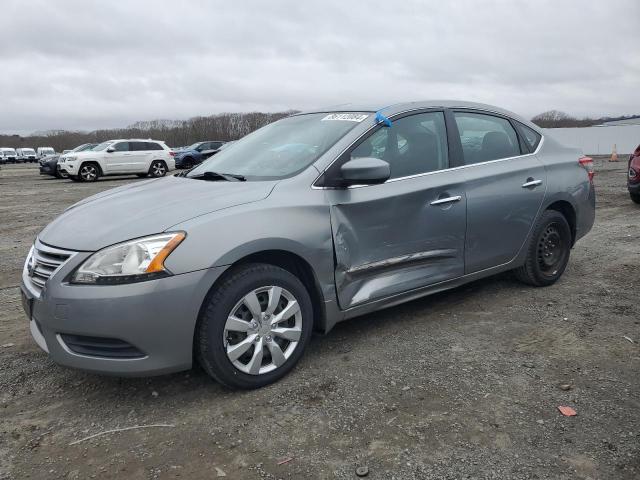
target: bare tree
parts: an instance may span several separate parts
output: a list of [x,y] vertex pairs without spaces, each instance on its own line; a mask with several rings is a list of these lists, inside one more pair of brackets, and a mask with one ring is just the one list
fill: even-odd
[[242,113],[225,113],[209,116],[196,117],[186,120],[173,120],[161,119],[137,122],[125,128],[92,131],[90,132],[54,130],[39,132],[23,137],[16,135],[0,135],[0,147],[30,147],[49,146],[60,152],[66,149],[70,149],[85,143],[98,143],[106,140],[118,138],[151,138],[165,141],[169,146],[174,147],[189,145],[198,141],[213,140],[229,141],[238,139],[265,125],[295,113],[295,111],[269,113],[258,112]]

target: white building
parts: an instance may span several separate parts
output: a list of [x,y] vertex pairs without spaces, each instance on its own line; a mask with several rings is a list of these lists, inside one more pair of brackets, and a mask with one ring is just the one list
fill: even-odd
[[560,128],[544,129],[545,133],[558,141],[564,145],[579,148],[587,155],[610,155],[615,147],[618,155],[627,155],[634,151],[640,144],[640,124],[623,124],[625,125],[598,126],[579,128]]

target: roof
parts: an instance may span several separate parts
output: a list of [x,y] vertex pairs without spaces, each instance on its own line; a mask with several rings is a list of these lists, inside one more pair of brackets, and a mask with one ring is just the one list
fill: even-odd
[[491,105],[473,102],[457,100],[423,100],[425,101],[404,102],[380,104],[354,104],[348,103],[335,105],[313,109],[301,112],[295,115],[314,113],[347,112],[369,112],[373,113],[381,110],[386,116],[393,115],[406,111],[427,108],[464,108],[477,109],[501,114],[510,117],[539,131],[539,127],[532,123],[528,120],[510,111]]

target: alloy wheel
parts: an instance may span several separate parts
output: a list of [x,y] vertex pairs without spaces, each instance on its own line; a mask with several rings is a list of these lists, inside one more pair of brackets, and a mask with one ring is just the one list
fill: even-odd
[[284,364],[292,355],[301,339],[303,318],[299,303],[289,291],[277,286],[265,286],[253,290],[245,295],[232,309],[226,320],[223,336],[223,343],[228,359],[239,370],[250,375],[258,375],[273,371]]
[[152,165],[152,175],[156,177],[160,177],[165,175],[166,171],[166,169],[163,163],[161,162],[157,162]]
[[98,175],[97,168],[93,165],[83,165],[81,169],[80,170],[80,176],[83,180],[88,181],[95,181]]

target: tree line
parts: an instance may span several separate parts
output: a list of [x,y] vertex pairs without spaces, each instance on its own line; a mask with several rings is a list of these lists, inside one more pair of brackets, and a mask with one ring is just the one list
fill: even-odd
[[580,127],[588,127],[600,124],[607,121],[624,120],[628,119],[639,118],[639,115],[632,115],[615,117],[587,118],[579,119],[561,111],[555,110],[551,110],[538,114],[530,120],[541,128],[557,128]]
[[36,148],[42,146],[52,147],[58,152],[86,143],[100,143],[107,140],[121,138],[149,138],[163,141],[170,147],[187,146],[199,141],[212,140],[230,141],[238,139],[265,125],[295,113],[295,111],[268,113],[259,112],[241,113],[224,113],[208,116],[200,116],[191,118],[187,120],[157,120],[137,122],[125,128],[104,129],[87,132],[83,131],[69,131],[59,130],[35,133],[27,136],[11,135],[0,135],[0,147],[11,147],[15,148],[28,147]]

